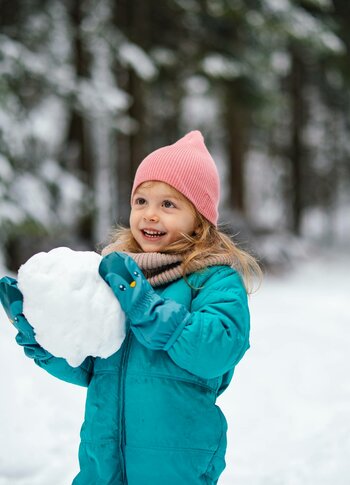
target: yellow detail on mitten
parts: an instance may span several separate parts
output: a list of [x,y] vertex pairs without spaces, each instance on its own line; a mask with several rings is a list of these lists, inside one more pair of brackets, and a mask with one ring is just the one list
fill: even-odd
[[136,285],[136,281],[132,281],[130,284],[130,287],[134,288]]

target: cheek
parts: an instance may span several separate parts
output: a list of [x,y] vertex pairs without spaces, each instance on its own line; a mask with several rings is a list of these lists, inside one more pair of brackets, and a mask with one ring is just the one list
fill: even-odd
[[131,229],[132,229],[136,226],[137,222],[137,216],[134,211],[131,211],[129,219],[129,224]]
[[190,213],[186,219],[185,226],[186,224],[186,232],[190,234],[191,233],[194,231],[195,227],[195,220],[191,213]]

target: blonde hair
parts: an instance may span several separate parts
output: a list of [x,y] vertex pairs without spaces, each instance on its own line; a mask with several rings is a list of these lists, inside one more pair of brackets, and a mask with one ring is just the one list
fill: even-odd
[[[197,263],[210,256],[220,256],[225,255],[233,258],[233,267],[241,274],[247,293],[251,294],[259,288],[262,278],[262,271],[259,264],[255,258],[244,250],[238,248],[231,238],[217,228],[198,212],[192,204],[197,220],[197,227],[196,232],[192,235],[181,233],[182,238],[174,242],[163,248],[161,252],[167,254],[179,254],[183,255],[182,269],[183,275],[186,281],[186,273],[191,272],[191,268],[195,268]],[[133,236],[131,229],[119,225],[111,231],[110,236],[109,244],[117,243],[117,247],[122,251],[133,253],[141,253],[143,251]],[[259,281],[256,290],[253,285],[254,280]]]

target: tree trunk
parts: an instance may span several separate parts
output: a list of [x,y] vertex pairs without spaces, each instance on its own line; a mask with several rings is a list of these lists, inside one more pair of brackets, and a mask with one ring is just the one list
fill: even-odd
[[303,207],[302,197],[303,187],[302,165],[303,161],[303,150],[302,135],[305,123],[303,91],[303,73],[304,71],[301,57],[296,47],[291,46],[290,50],[291,54],[290,94],[291,124],[290,149],[291,175],[291,223],[292,229],[295,234],[300,235],[301,227],[301,219]]
[[[86,125],[86,121],[78,111],[72,108],[66,145],[67,147],[63,162],[69,169],[83,176],[83,180],[91,189],[93,186],[93,178],[94,178],[92,161],[91,148],[88,137],[89,131]],[[77,78],[88,77],[89,71],[87,55],[83,46],[80,33],[83,14],[81,8],[82,2],[78,0],[74,0],[70,5],[68,11],[74,36],[73,41],[73,49],[74,63]],[[92,217],[87,217],[80,221],[80,225],[77,229],[78,236],[91,242],[92,240],[93,224]]]
[[[116,143],[120,162],[116,172],[118,188],[118,220],[122,225],[127,225],[130,211],[129,198],[134,176],[138,166],[147,153],[147,142],[149,138],[149,133],[145,99],[146,95],[145,81],[141,79],[131,68],[118,65],[116,69],[117,85],[132,97],[132,102],[127,114],[135,123],[135,129],[129,134],[120,133],[116,135]],[[149,18],[148,4],[142,0],[131,2],[124,0],[114,3],[114,23],[125,35],[127,39],[145,48],[147,45]]]
[[234,86],[230,85],[226,91],[224,114],[224,126],[227,139],[228,161],[228,201],[229,207],[236,209],[245,214],[245,202],[244,165],[247,143],[248,114],[244,107],[237,100]]

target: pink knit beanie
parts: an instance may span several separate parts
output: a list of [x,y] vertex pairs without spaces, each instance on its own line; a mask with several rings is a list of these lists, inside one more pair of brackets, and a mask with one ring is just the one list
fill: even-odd
[[167,183],[189,199],[200,213],[207,219],[216,226],[218,218],[218,206],[220,195],[220,185],[218,172],[214,161],[205,145],[203,137],[200,131],[191,131],[182,138],[173,144],[158,149],[149,154],[140,164],[135,175],[134,183],[132,189],[132,195],[140,184],[147,181],[159,181]]

